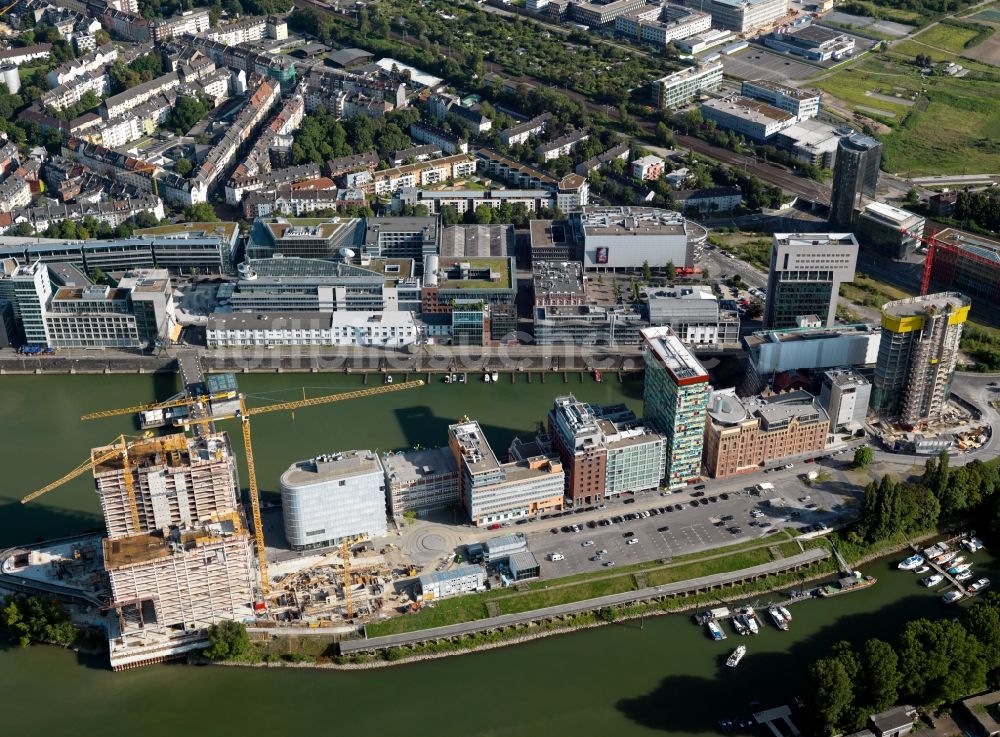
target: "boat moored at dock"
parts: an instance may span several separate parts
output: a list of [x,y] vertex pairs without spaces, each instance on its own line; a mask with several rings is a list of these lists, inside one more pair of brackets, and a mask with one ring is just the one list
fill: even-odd
[[768,612],[777,628],[783,631],[788,631],[789,627],[788,623],[778,607],[771,606],[768,610]]
[[714,640],[719,641],[726,639],[726,636],[722,628],[717,621],[713,619],[708,621],[707,626],[709,633]]
[[747,650],[745,645],[739,645],[733,652],[726,661],[726,665],[731,668],[736,668],[745,655]]
[[836,582],[820,587],[819,592],[819,597],[830,597],[852,592],[867,588],[875,584],[877,580],[874,576],[862,575],[859,571],[855,571],[853,575],[842,578]]
[[898,568],[901,570],[913,570],[923,565],[925,559],[918,553],[907,558],[898,564]]

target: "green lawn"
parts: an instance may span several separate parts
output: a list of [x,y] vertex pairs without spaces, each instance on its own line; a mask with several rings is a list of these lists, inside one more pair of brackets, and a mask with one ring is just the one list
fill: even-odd
[[639,589],[635,573],[643,572],[648,587],[756,566],[773,560],[768,547],[788,542],[787,536],[777,535],[773,539],[748,541],[719,549],[675,557],[669,564],[656,560],[614,569],[606,569],[562,578],[531,582],[520,589],[500,589],[443,600],[416,613],[394,618],[368,626],[367,635],[372,637],[401,633],[490,617],[487,601],[496,603],[500,614],[517,613]]
[[966,48],[966,44],[979,34],[975,30],[939,23],[939,24],[917,35],[914,40],[954,53],[959,54]]
[[[996,69],[909,40],[894,48],[892,53],[874,56],[815,84],[827,93],[856,108],[862,107],[894,113],[896,123],[892,132],[880,136],[884,145],[883,170],[910,175],[957,174],[1000,170],[1000,84],[992,78],[981,79],[940,76],[922,77],[911,59],[917,54],[927,54],[937,61],[957,61],[974,73],[996,74]],[[917,94],[917,104],[908,106],[868,96],[866,92],[908,99]],[[947,27],[948,32],[962,29]]]

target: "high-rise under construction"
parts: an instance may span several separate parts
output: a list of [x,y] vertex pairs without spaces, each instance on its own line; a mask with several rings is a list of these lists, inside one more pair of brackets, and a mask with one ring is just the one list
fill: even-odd
[[[244,620],[254,617],[255,574],[249,538],[239,502],[239,488],[235,463],[226,433],[213,433],[192,437],[178,433],[129,443],[127,453],[115,455],[94,465],[95,485],[101,500],[108,532],[103,544],[105,569],[109,577],[112,596],[111,607],[118,613],[117,630],[110,639],[111,665],[116,669],[153,662],[204,646],[208,626],[223,620]],[[107,447],[92,450],[94,459],[109,456]]]
[[882,334],[873,382],[873,410],[879,415],[907,426],[940,420],[949,397],[964,324],[968,318],[971,302],[967,296],[957,292],[945,292],[889,302],[882,307]]

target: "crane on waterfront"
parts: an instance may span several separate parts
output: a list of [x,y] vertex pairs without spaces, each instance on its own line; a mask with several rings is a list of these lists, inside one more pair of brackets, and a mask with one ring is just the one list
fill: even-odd
[[[238,409],[196,418],[187,417],[183,422],[184,428],[230,419],[240,420],[247,466],[248,487],[254,531],[255,548],[260,574],[262,595],[266,596],[270,590],[260,503],[253,450],[250,418],[257,415],[321,405],[344,400],[365,398],[424,386],[423,380],[414,380],[396,384],[386,384],[381,386],[251,408],[247,407],[245,394],[238,393]],[[29,501],[96,466],[99,461],[91,461],[82,465],[63,478],[24,498],[21,503]],[[118,416],[163,406],[155,404],[112,409],[84,415],[84,419]],[[126,470],[126,484],[135,530],[139,525],[132,478],[126,452],[123,456]],[[176,407],[196,405],[206,400],[203,396],[172,400],[166,404]],[[227,399],[231,397],[232,393],[224,393]]]

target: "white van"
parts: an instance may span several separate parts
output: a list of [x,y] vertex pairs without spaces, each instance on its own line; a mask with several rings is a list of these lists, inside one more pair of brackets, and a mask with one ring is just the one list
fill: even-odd
[[550,555],[550,561],[561,561],[565,559],[565,557],[562,553],[555,552]]

